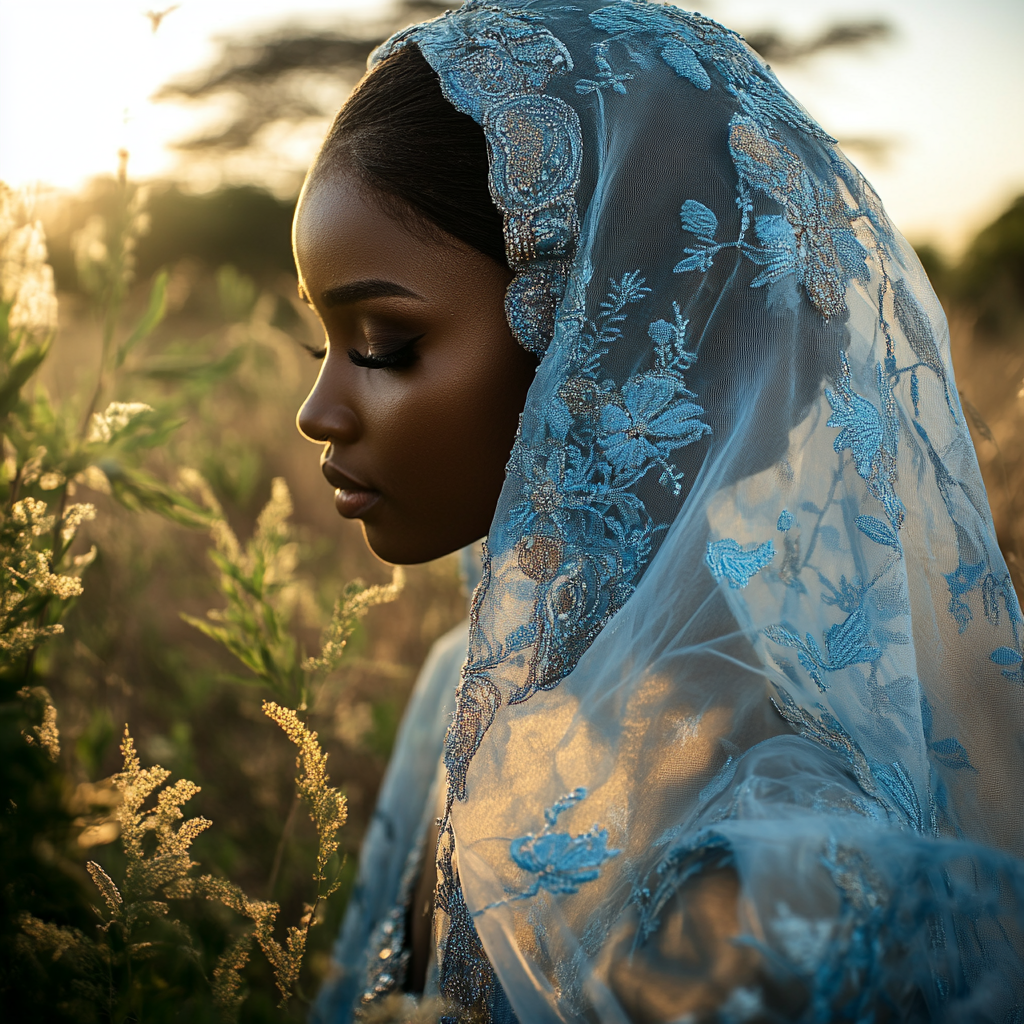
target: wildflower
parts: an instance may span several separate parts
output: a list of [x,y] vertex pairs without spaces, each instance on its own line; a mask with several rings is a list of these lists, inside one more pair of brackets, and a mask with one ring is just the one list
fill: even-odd
[[86,439],[88,443],[109,443],[132,422],[134,418],[143,413],[154,411],[152,407],[144,403],[136,402],[111,402],[103,413],[94,413],[91,421],[89,433]]
[[[79,526],[84,522],[95,520],[96,508],[90,503],[76,503],[68,508],[63,516],[61,535],[65,542],[70,541],[75,535]],[[81,564],[76,557],[76,565]]]
[[60,754],[60,739],[57,724],[57,711],[48,690],[41,686],[24,686],[18,692],[18,696],[24,700],[35,698],[43,703],[42,724],[33,727],[32,734],[22,732],[28,745],[37,745],[43,749],[52,761],[56,762]]
[[83,486],[100,493],[109,494],[111,491],[110,483],[105,473],[98,466],[90,466],[81,472],[75,475],[74,482],[79,485]]
[[22,329],[30,333],[46,334],[54,330],[57,324],[57,306],[52,268],[48,265],[44,231],[39,221],[15,226],[17,217],[15,196],[8,187],[0,183],[0,301],[9,305],[8,323],[11,330]]

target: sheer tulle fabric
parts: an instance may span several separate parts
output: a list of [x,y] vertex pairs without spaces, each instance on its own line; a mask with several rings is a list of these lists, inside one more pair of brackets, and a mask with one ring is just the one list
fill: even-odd
[[[491,192],[505,216],[510,265],[509,320],[524,346],[545,354],[530,393],[491,533],[445,750],[447,790],[438,854],[436,985],[460,1015],[519,1021],[830,1020],[1018,1021],[1024,1001],[1021,614],[1000,552],[953,378],[945,320],[920,265],[865,180],[739,38],[702,17],[631,0],[565,6],[542,2],[474,4],[398,35],[376,57],[415,43],[438,73],[447,98],[482,123],[491,149]],[[400,964],[370,950],[367,1002],[401,984]]]

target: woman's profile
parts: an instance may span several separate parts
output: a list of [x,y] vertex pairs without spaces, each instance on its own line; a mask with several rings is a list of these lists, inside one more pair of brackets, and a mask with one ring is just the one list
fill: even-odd
[[702,16],[637,0],[472,3],[388,40],[332,127],[302,191],[293,232],[300,286],[325,327],[324,365],[299,418],[302,432],[324,446],[322,465],[341,515],[362,520],[369,545],[386,562],[424,562],[485,540],[468,626],[438,644],[412,696],[361,857],[360,874],[315,1019],[337,1023],[375,1014],[400,993],[437,1000],[445,1021],[1019,1021],[1024,999],[1024,852],[1020,790],[1024,774],[1024,655],[1021,612],[1000,552],[953,376],[944,317],[914,252],[891,225],[874,190],[738,36]]

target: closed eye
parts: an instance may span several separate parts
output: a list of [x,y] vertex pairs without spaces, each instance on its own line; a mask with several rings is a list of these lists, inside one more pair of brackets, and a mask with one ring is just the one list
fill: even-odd
[[418,357],[416,346],[422,335],[411,339],[390,351],[376,355],[371,353],[364,354],[353,348],[348,350],[348,357],[353,364],[360,367],[371,369],[403,369],[412,365]]

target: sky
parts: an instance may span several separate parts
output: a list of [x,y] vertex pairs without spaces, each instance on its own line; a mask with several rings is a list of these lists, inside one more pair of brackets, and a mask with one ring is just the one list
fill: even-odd
[[[848,151],[880,193],[893,220],[913,242],[930,241],[955,256],[978,230],[1024,191],[1024,8],[1022,0],[884,0],[702,0],[701,12],[743,32],[774,28],[801,40],[838,20],[886,19],[896,27],[893,39],[775,69],[783,83],[840,142],[873,137],[889,143],[881,153],[851,144]],[[169,144],[192,133],[218,112],[150,100],[162,83],[205,66],[218,56],[218,39],[242,37],[286,23],[328,24],[373,10],[375,0],[181,0],[153,33],[147,10],[163,10],[169,0],[0,0],[0,178],[15,186],[45,185],[75,190],[93,176],[114,171],[119,147],[129,149],[134,178],[174,176],[181,159]],[[289,139],[287,159],[300,163],[314,154],[320,127]]]

